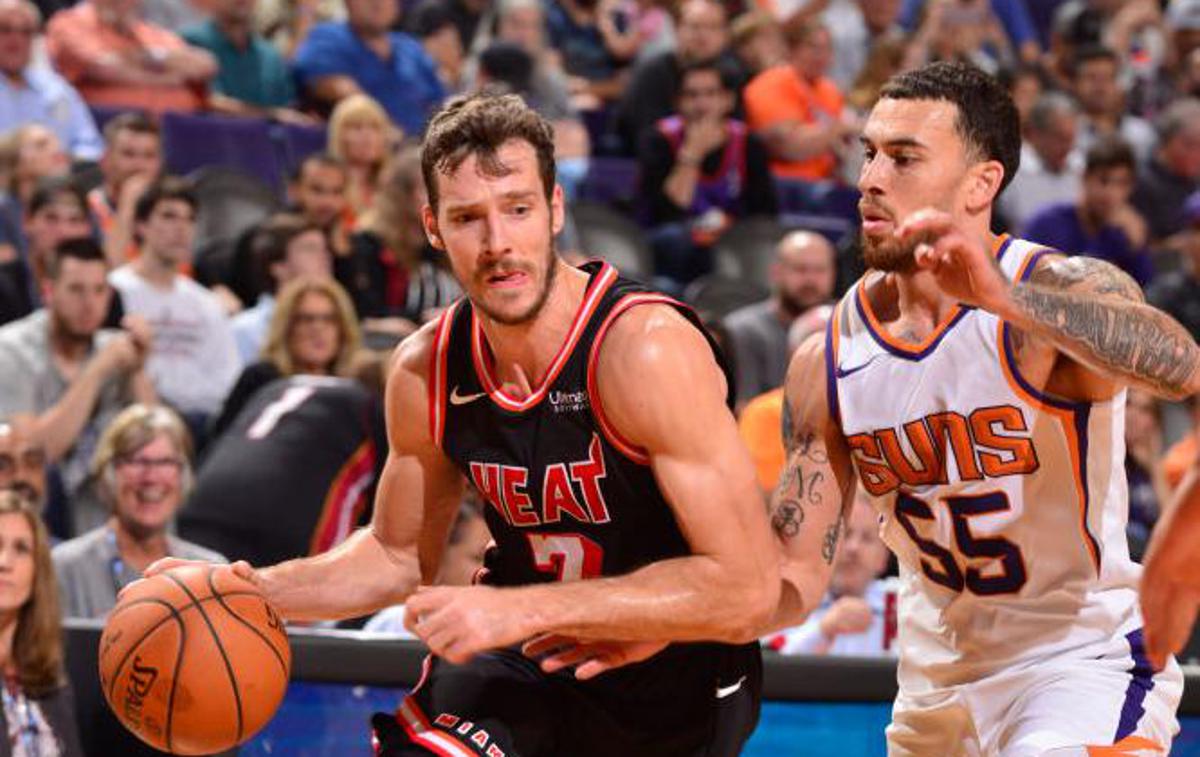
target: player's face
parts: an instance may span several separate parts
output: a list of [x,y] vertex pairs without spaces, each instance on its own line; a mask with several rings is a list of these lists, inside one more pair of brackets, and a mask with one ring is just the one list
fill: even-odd
[[307,292],[300,297],[292,314],[289,335],[289,351],[298,370],[304,373],[327,373],[331,369],[340,348],[341,335],[340,320],[336,304],[321,292]]
[[871,582],[880,576],[887,564],[887,549],[879,534],[879,517],[871,505],[860,500],[854,504],[849,518],[846,523],[842,545],[839,550],[831,581],[831,590],[838,596],[862,596]]
[[35,536],[29,519],[19,511],[0,514],[0,612],[9,613],[18,610],[27,602],[31,595],[35,571]]
[[882,99],[872,110],[861,136],[865,157],[858,183],[862,196],[859,207],[862,218],[862,241],[866,266],[887,271],[907,271],[912,269],[914,244],[900,245],[894,239],[894,231],[901,222],[918,209],[932,207],[957,216],[960,205],[959,195],[968,167],[966,147],[956,130],[957,106],[943,101]]
[[423,210],[423,222],[432,246],[446,252],[452,269],[474,305],[494,321],[511,326],[534,319],[549,295],[556,267],[553,239],[563,225],[563,203],[561,187],[556,186],[548,203],[533,146],[524,141],[510,140],[497,150],[496,159],[505,172],[500,177],[483,172],[476,155],[469,156],[453,173],[437,173],[439,204],[436,216],[428,204]]
[[175,514],[182,498],[182,475],[184,459],[167,434],[161,433],[132,454],[118,459],[115,464],[115,516],[125,530],[140,537],[157,534],[164,531]]
[[106,317],[111,303],[112,291],[107,280],[105,263],[99,261],[86,261],[66,257],[62,262],[57,277],[47,283],[44,291],[48,309],[60,334],[73,339],[88,340],[100,329]]

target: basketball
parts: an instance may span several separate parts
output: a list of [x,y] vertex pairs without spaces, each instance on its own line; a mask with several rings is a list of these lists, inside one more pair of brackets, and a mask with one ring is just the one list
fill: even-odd
[[273,716],[283,697],[290,673],[291,651],[281,619],[254,585],[210,564],[175,568],[131,585],[113,610],[101,635],[98,672],[106,701],[123,725],[152,747],[175,754],[194,755],[224,751],[252,737]]

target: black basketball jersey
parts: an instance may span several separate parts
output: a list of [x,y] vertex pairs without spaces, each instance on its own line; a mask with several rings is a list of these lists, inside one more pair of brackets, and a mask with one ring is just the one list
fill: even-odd
[[444,314],[436,335],[430,416],[434,438],[485,498],[487,520],[497,547],[488,554],[485,582],[495,585],[515,585],[628,573],[648,563],[689,553],[688,546],[655,481],[646,456],[608,424],[599,405],[595,369],[599,348],[612,322],[627,309],[643,303],[668,303],[704,332],[692,310],[621,276],[611,265],[594,261],[581,268],[591,275],[586,293],[566,338],[541,384],[523,401],[505,395],[493,373],[488,345],[470,302],[462,299]]

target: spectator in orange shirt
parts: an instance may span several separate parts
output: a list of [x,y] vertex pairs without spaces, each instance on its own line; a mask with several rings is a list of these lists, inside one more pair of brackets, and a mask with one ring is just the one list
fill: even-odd
[[217,64],[211,53],[188,45],[172,31],[147,23],[141,19],[138,0],[87,0],[54,15],[46,27],[46,45],[51,61],[60,74],[78,89],[86,102],[92,105],[129,108],[158,113],[169,110],[194,111],[205,106],[207,83],[217,74]]
[[828,30],[820,21],[812,20],[787,30],[790,52],[790,63],[763,71],[746,86],[743,96],[748,123],[766,144],[772,159],[771,168],[776,177],[811,182],[827,181],[836,177],[840,160],[839,153],[858,132],[858,124],[843,111],[843,95],[826,73],[832,61],[832,41]]
[[101,184],[88,193],[87,198],[89,209],[102,238],[104,250],[111,268],[119,267],[137,255],[137,247],[133,237],[134,216],[136,203],[149,185],[161,174],[163,167],[162,141],[158,126],[142,113],[123,113],[111,119],[104,127],[105,148],[99,162],[102,178]]

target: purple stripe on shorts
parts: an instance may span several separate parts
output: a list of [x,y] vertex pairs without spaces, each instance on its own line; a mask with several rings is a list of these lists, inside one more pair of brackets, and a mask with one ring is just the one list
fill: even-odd
[[1119,724],[1114,739],[1114,744],[1135,732],[1139,721],[1145,713],[1144,700],[1154,686],[1153,669],[1145,655],[1143,633],[1140,627],[1126,636],[1130,648],[1133,664],[1129,671],[1131,678],[1127,688],[1121,711]]

